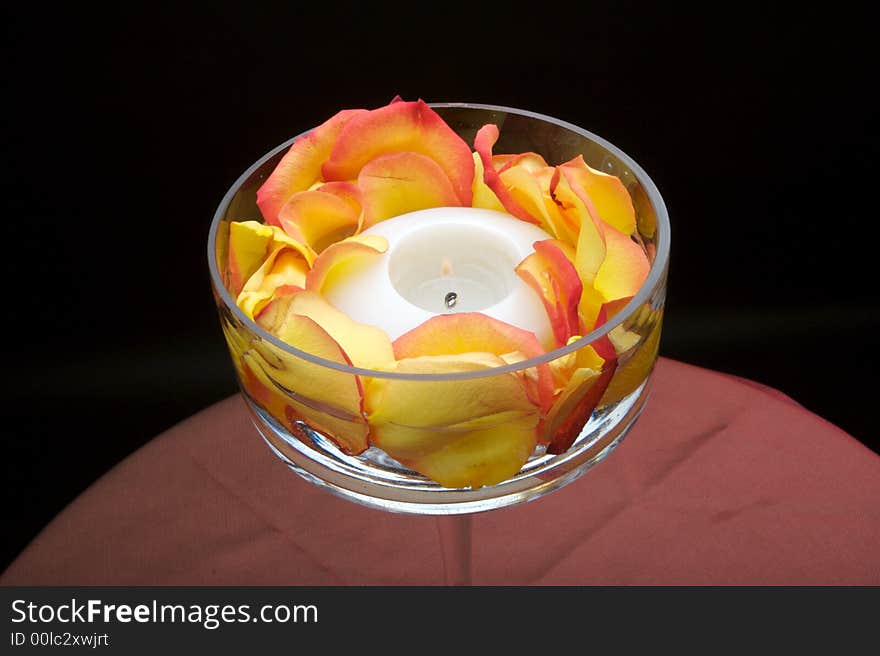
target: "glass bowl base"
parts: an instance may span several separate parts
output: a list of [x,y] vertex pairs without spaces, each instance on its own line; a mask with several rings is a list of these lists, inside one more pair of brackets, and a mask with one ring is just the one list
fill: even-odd
[[575,480],[614,450],[638,418],[649,396],[651,376],[639,388],[619,402],[596,411],[568,451],[559,455],[547,455],[540,446],[517,475],[499,484],[477,488],[446,488],[407,468],[374,447],[357,456],[346,455],[331,440],[303,424],[299,426],[312,443],[307,443],[292,434],[245,393],[245,398],[255,427],[274,453],[302,478],[348,500],[373,508],[392,512],[437,515],[469,514],[492,510],[536,499]]

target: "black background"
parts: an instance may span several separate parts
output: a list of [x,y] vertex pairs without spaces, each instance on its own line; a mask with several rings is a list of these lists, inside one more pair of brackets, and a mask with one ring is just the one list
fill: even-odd
[[372,3],[330,5],[322,12],[286,7],[129,5],[99,10],[34,4],[5,11],[3,154],[5,349],[3,445],[5,526],[0,565],[5,566],[47,522],[91,482],[156,434],[236,389],[211,298],[205,255],[206,233],[216,205],[240,173],[270,148],[346,107],[377,107],[393,98],[479,102],[519,107],[558,117],[600,134],[635,158],[652,176],[666,199],[674,231],[663,355],[753,379],[780,389],[880,453],[880,437],[874,426],[876,337],[880,328],[876,284],[878,113],[871,89],[878,83],[871,22],[844,6],[789,10],[767,5],[672,9],[668,3],[581,3],[575,11],[559,3],[457,7],[447,12],[415,5],[388,13]]

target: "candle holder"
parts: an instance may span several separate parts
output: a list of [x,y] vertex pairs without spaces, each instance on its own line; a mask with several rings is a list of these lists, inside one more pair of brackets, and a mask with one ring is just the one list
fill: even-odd
[[[262,219],[255,194],[296,138],[281,144],[248,168],[226,193],[213,218],[208,243],[209,270],[222,328],[231,352],[241,390],[259,434],[279,458],[301,477],[335,494],[365,506],[392,512],[437,515],[448,583],[469,583],[470,515],[536,499],[577,479],[611,452],[634,424],[647,400],[660,337],[670,242],[669,220],[663,201],[653,182],[637,163],[609,142],[574,125],[529,111],[489,105],[441,103],[430,105],[467,144],[472,144],[479,128],[491,122],[501,129],[495,152],[503,153],[537,152],[549,162],[564,162],[581,155],[592,168],[619,178],[630,195],[636,213],[637,233],[633,237],[646,252],[651,267],[641,288],[606,321],[577,341],[540,356],[494,368],[445,374],[384,371],[360,368],[303,351],[267,332],[237,306],[227,268],[230,222]],[[499,483],[475,488],[447,488],[401,464],[374,445],[355,456],[340,448],[346,434],[363,432],[365,420],[361,414],[341,412],[327,403],[326,390],[308,387],[309,372],[315,373],[315,380],[333,379],[339,385],[361,385],[372,379],[403,381],[424,388],[424,404],[429,407],[435,395],[475,378],[497,379],[545,365],[558,365],[589,347],[600,353],[609,349],[612,336],[616,352],[596,374],[604,379],[602,385],[588,385],[557,396],[543,421],[572,434],[571,444],[556,454],[539,444],[519,472]],[[285,379],[285,372],[295,372],[298,380]]]

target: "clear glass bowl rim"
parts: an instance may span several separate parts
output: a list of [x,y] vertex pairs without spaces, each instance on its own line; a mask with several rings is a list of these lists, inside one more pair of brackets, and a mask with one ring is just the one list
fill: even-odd
[[324,367],[351,374],[376,378],[429,381],[452,381],[487,377],[520,371],[550,362],[595,342],[622,323],[647,301],[664,276],[670,252],[670,225],[666,206],[654,182],[636,162],[619,148],[603,138],[566,121],[531,111],[497,105],[461,102],[428,103],[431,108],[449,108],[478,109],[517,115],[551,123],[576,133],[600,145],[624,163],[635,176],[645,191],[656,215],[657,250],[649,274],[639,291],[611,320],[572,343],[533,358],[502,366],[473,371],[438,374],[408,373],[367,369],[343,364],[318,357],[287,344],[262,328],[242,311],[223,284],[217,264],[216,249],[217,233],[231,202],[243,183],[271,158],[290,147],[295,141],[312,131],[308,129],[270,150],[243,172],[226,193],[215,212],[209,232],[207,251],[210,275],[215,291],[238,321],[262,339],[291,355]]

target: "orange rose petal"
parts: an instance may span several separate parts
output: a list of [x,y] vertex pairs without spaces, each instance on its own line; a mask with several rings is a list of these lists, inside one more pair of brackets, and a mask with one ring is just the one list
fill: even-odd
[[511,364],[523,361],[528,358],[520,351],[511,351],[513,352],[504,353],[497,356],[503,360],[505,364]]
[[275,226],[270,226],[254,221],[229,223],[228,270],[230,291],[234,296],[239,293],[250,278],[263,264],[270,253],[282,246],[288,246],[298,251],[309,265],[314,260],[315,254],[308,246],[292,238]]
[[548,443],[547,454],[563,454],[570,448],[591,416],[614,373],[615,363],[611,362],[601,373],[590,369],[579,369],[575,371],[568,386],[563,391],[550,413],[544,425],[542,440]]
[[474,352],[492,353],[496,355],[518,351],[522,352],[528,357],[540,356],[544,351],[534,334],[512,325],[477,312],[465,312],[435,316],[395,340],[393,345],[395,354],[398,359],[411,357],[456,355]]
[[606,255],[606,250],[603,224],[597,217],[597,213],[589,198],[578,185],[577,181],[570,177],[570,172],[562,167],[557,167],[558,173],[552,184],[552,193],[561,210],[570,222],[577,225],[578,235],[576,248],[575,265],[584,283],[588,285],[592,283]]
[[606,302],[605,297],[591,285],[585,285],[583,289],[579,306],[579,313],[581,320],[581,332],[585,334],[592,331],[596,327],[596,323],[601,309]]
[[348,199],[320,190],[298,192],[293,195],[281,209],[278,216],[281,227],[287,234],[308,244],[315,252],[319,253],[331,244],[354,234],[358,228],[360,213],[360,206],[355,207]]
[[248,353],[240,358],[241,384],[250,397],[267,411],[284,426],[290,429],[287,410],[289,406],[289,399],[279,391],[273,382],[268,378],[263,367],[254,357],[253,353]]
[[386,332],[379,328],[354,321],[348,315],[334,307],[320,295],[310,291],[305,291],[295,295],[291,301],[290,312],[311,318],[323,328],[338,343],[355,366],[370,369],[384,369],[394,365],[395,359],[391,342]]
[[327,247],[315,260],[311,269],[306,276],[305,285],[306,289],[320,293],[326,287],[334,284],[343,277],[350,275],[356,275],[360,267],[369,264],[371,260],[385,252],[388,246],[387,240],[380,236],[372,235],[359,235],[342,240]]
[[350,419],[336,416],[326,412],[316,411],[308,405],[292,400],[285,410],[287,424],[292,432],[302,441],[310,445],[311,438],[296,422],[302,422],[309,428],[316,431],[330,439],[342,452],[351,455],[358,455],[370,447],[369,441],[370,429],[367,423],[359,418]]
[[282,324],[287,314],[291,298],[296,294],[305,290],[301,287],[286,285],[276,289],[274,294],[270,301],[263,305],[261,309],[253,315],[254,321],[265,330],[270,333],[276,334],[278,329]]
[[532,174],[536,174],[539,171],[548,167],[547,163],[541,155],[533,152],[526,152],[514,155],[505,161],[498,171],[500,175],[506,170],[513,167],[520,167]]
[[[591,368],[575,368],[569,374],[546,417],[541,429],[539,440],[541,444],[549,445],[560,431],[563,424],[569,421],[573,423],[576,418],[573,414],[595,380],[600,374],[600,370],[595,370]],[[556,440],[560,443],[564,442],[565,437],[560,437]],[[571,430],[563,429],[566,434]]]
[[427,104],[420,100],[413,102],[396,102],[357,116],[342,129],[328,159],[323,165],[322,169],[325,180],[350,180],[356,178],[363,167],[379,156],[403,152],[414,152],[430,158],[436,162],[449,179],[461,205],[470,206],[473,165],[470,148]]
[[628,330],[620,324],[608,332],[608,337],[614,347],[615,351],[619,357],[626,357],[631,355],[631,350],[640,343],[641,337],[636,331]]
[[594,288],[596,276],[606,258],[607,250],[605,239],[605,224],[596,217],[596,211],[590,200],[579,186],[576,180],[570,178],[570,173],[561,167],[557,167],[551,185],[551,194],[568,224],[577,226],[577,239],[573,263],[583,284],[579,307],[582,324],[582,332],[588,332],[592,330],[606,297]]
[[473,198],[472,203],[473,207],[493,210],[506,213],[506,209],[492,190],[486,184],[484,180],[484,172],[482,160],[476,151],[473,156],[475,171],[472,187],[472,194]]
[[[418,427],[435,426],[450,426],[506,411],[535,412],[534,406],[528,399],[520,379],[510,373],[460,380],[418,380],[375,378],[369,380],[365,403],[365,408],[370,421],[375,424],[395,423],[401,425]],[[458,372],[479,371],[502,366],[505,362],[498,356],[486,351],[456,354],[430,355],[399,359],[391,370],[400,373],[423,374],[446,374]]]
[[591,168],[585,162],[582,155],[578,156],[561,166],[579,185],[589,197],[597,210],[598,217],[626,235],[636,233],[636,219],[632,199],[620,179]]
[[[549,363],[553,375],[555,387],[554,393],[558,394],[568,383],[574,372],[578,369],[592,369],[596,371],[601,370],[605,360],[597,354],[592,346],[588,345],[582,347],[577,350],[557,358]],[[573,335],[565,345],[569,345],[581,339],[583,335]]]
[[[267,342],[258,342],[245,354],[255,372],[269,387],[283,393],[296,414],[313,428],[327,435],[346,453],[359,453],[367,447],[368,426],[363,415],[363,387],[360,377],[330,368],[290,354]],[[329,361],[351,366],[351,361],[340,345],[315,321],[307,317],[288,313],[276,333],[279,339],[302,351]]]
[[[296,433],[294,422],[301,421],[333,441],[345,453],[355,455],[364,451],[369,445],[369,427],[362,415],[360,408],[361,398],[360,385],[355,376],[318,366],[298,358],[294,361],[293,356],[288,356],[284,371],[274,367],[254,349],[244,355],[244,362],[271,397],[269,404],[263,406],[283,425]],[[324,390],[338,394],[334,404],[322,401],[313,389],[305,388],[301,383],[306,380],[325,386]],[[281,391],[280,386],[288,391]]]
[[260,268],[251,276],[238,295],[235,303],[251,318],[258,314],[262,309],[273,297],[279,288],[305,288],[308,265],[302,256],[297,250],[285,245],[279,247],[272,252]]
[[566,255],[563,243],[555,240],[545,240],[534,244],[535,252],[528,256],[514,270],[538,295],[545,307],[556,339],[556,346],[565,345],[570,337],[579,333],[580,329],[578,307],[583,287],[582,283],[570,258]]
[[662,322],[658,319],[651,329],[647,337],[632,356],[622,364],[608,386],[600,400],[600,405],[616,403],[636,390],[649,375],[655,364],[659,349]]
[[357,185],[351,182],[337,181],[333,182],[322,183],[316,190],[333,195],[348,203],[352,210],[358,213],[362,212],[362,197],[361,192]]
[[[515,154],[496,154],[491,156],[492,165],[495,170],[500,172],[508,163],[518,156]],[[493,141],[493,145],[497,139],[497,135]],[[491,151],[491,145],[490,147],[490,153]]]
[[607,301],[611,301],[635,295],[641,287],[648,275],[651,266],[643,249],[627,235],[610,226],[606,226],[604,230],[605,241],[607,253],[595,277],[594,287]]
[[607,317],[609,320],[613,317],[626,306],[632,298],[632,296],[625,296],[604,303]]
[[285,325],[291,315],[305,316],[313,320],[327,332],[340,346],[354,366],[371,369],[383,369],[394,365],[395,360],[390,339],[384,331],[378,328],[356,322],[332,305],[317,293],[309,291],[300,291],[294,294],[277,298],[267,305],[256,319],[257,323],[269,332],[282,337],[286,331]]
[[[516,475],[534,451],[537,441],[538,416],[534,413],[506,413],[485,418],[485,426],[475,424],[446,427],[442,429],[428,428],[414,428],[388,424],[376,430],[373,439],[377,446],[408,467],[449,488],[477,488],[502,482]],[[395,446],[405,443],[408,451],[416,451],[414,445],[424,446],[423,453],[403,454]]]
[[[603,359],[606,363],[617,360],[617,355],[612,343],[606,335],[596,340],[590,345],[597,355]],[[598,328],[608,321],[608,305],[604,304],[600,309],[598,317],[595,323],[595,328]]]
[[439,165],[432,158],[413,152],[405,152],[379,156],[367,163],[358,174],[358,185],[361,190],[364,209],[364,226],[369,227],[381,221],[409,212],[428,208],[457,206],[461,204],[452,183]]
[[257,191],[257,204],[266,222],[275,225],[280,225],[278,215],[282,207],[295,193],[309,189],[321,176],[321,165],[329,157],[332,147],[346,124],[354,118],[367,113],[367,110],[357,109],[341,111],[313,130],[295,141],[269,177]]
[[229,277],[229,287],[233,295],[237,295],[247,281],[262,264],[270,251],[269,246],[272,241],[273,232],[270,227],[255,221],[249,222],[232,222],[229,226],[228,259],[227,269]]
[[500,180],[507,190],[511,199],[531,217],[533,222],[537,223],[546,230],[552,229],[550,225],[551,221],[546,206],[543,192],[536,177],[524,167],[515,166],[510,168],[506,168],[498,174]]
[[492,149],[499,136],[499,132],[497,126],[493,124],[487,124],[480,128],[475,137],[474,146],[482,161],[484,182],[494,193],[508,213],[520,219],[531,223],[540,224],[540,218],[533,216],[515,200],[501,179],[493,163]]
[[[576,368],[576,351],[556,358],[548,363],[553,377],[554,385],[554,395],[557,395],[565,387]],[[567,343],[567,345],[578,339],[581,336],[572,336]]]
[[[590,368],[598,371],[603,368],[606,359],[599,355],[596,349],[603,350],[603,346],[591,345],[586,345],[574,352],[575,356],[575,368]],[[580,339],[580,336],[574,336],[572,340]]]
[[582,223],[590,217],[589,213],[583,202],[571,189],[567,181],[560,173],[559,167],[553,167],[550,177],[549,186],[549,201],[545,201],[549,208],[551,204],[555,211],[548,209],[548,213],[553,223],[553,233],[561,240],[572,245],[576,245],[578,241]]
[[[373,378],[367,384],[365,406],[371,427],[373,443],[397,460],[448,487],[480,487],[505,480],[519,471],[535,448],[539,416],[519,377],[511,373],[456,381],[421,381]],[[447,373],[488,369],[503,365],[503,361],[490,353],[467,353],[458,355],[424,356],[400,360],[395,371],[409,373]]]
[[544,167],[533,172],[532,175],[541,189],[546,225],[541,225],[544,229],[558,240],[572,247],[578,242],[579,219],[564,211],[562,206],[554,196],[554,192],[559,174],[557,167]]
[[[459,355],[474,352],[487,352],[498,356],[520,350],[528,358],[537,357],[545,353],[536,336],[530,332],[480,313],[469,312],[435,316],[393,341],[394,355],[399,359],[421,356],[442,356]],[[526,388],[534,402],[545,411],[552,401],[553,387],[552,373],[546,364],[537,366],[534,380],[524,373]]]
[[[569,449],[591,416],[608,386],[617,368],[616,351],[607,336],[603,336],[588,346],[578,351],[578,366],[568,384],[558,398],[549,413],[543,427],[542,439],[548,443],[547,453],[560,455]],[[606,309],[602,306],[596,324],[598,328],[608,319]],[[594,357],[600,358],[603,362],[599,365]]]

